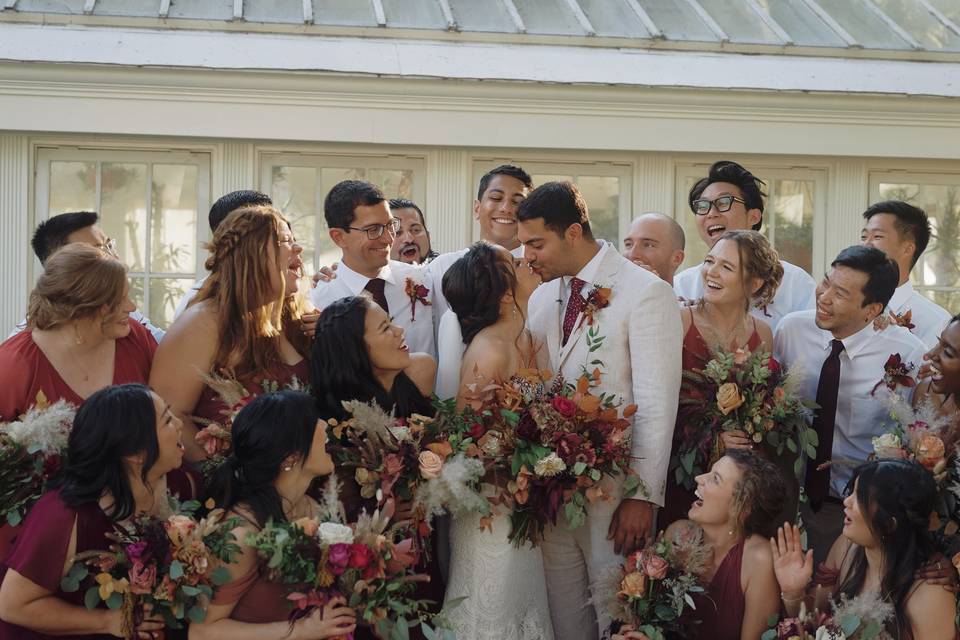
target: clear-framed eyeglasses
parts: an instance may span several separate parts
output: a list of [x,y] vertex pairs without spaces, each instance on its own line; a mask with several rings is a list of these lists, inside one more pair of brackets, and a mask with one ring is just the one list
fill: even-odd
[[396,237],[401,227],[401,221],[397,218],[392,218],[390,223],[369,225],[363,228],[351,227],[347,227],[347,229],[365,232],[368,239],[375,240],[381,237],[385,231],[389,230],[392,236]]
[[745,205],[745,199],[730,195],[724,195],[713,200],[705,199],[699,199],[692,201],[691,208],[694,214],[700,216],[704,216],[709,213],[711,206],[721,213],[729,211],[735,201]]
[[93,246],[106,254],[113,257],[118,257],[118,248],[117,241],[112,238],[107,238],[101,243]]

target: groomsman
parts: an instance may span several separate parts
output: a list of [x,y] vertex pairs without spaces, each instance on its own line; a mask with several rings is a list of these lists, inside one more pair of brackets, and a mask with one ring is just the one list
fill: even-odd
[[[853,470],[843,462],[863,463],[873,450],[872,438],[888,431],[891,426],[889,410],[878,396],[885,385],[902,394],[910,389],[894,381],[893,360],[900,359],[905,377],[914,378],[925,350],[920,340],[906,329],[891,323],[877,322],[893,294],[899,278],[897,265],[880,250],[864,246],[851,246],[838,255],[816,290],[816,309],[791,313],[780,322],[774,337],[774,356],[794,375],[800,376],[798,391],[801,397],[817,403],[813,426],[819,437],[816,460],[808,460],[805,482],[808,503],[801,506],[801,514],[807,527],[809,544],[820,562],[843,529],[843,510],[841,501]],[[823,471],[817,467],[830,459],[837,462]]]
[[672,218],[661,213],[649,212],[641,215],[633,220],[623,241],[624,248],[622,255],[636,264],[650,271],[672,286],[676,271],[685,258],[685,235],[681,226]]
[[389,260],[390,250],[400,226],[400,220],[391,216],[390,208],[380,189],[367,181],[347,180],[332,187],[324,202],[324,214],[330,237],[343,253],[335,280],[319,281],[309,296],[313,305],[321,310],[336,300],[366,292],[389,314],[393,322],[404,329],[406,342],[412,352],[426,352],[436,358],[433,318],[434,283],[425,271],[414,265]]
[[391,214],[400,221],[400,230],[397,235],[391,250],[391,259],[409,264],[425,264],[440,254],[432,250],[430,234],[427,228],[423,213],[419,206],[411,200],[399,198],[389,200]]
[[[718,161],[711,166],[708,176],[697,182],[689,192],[688,203],[695,216],[698,230],[703,240],[711,249],[726,230],[761,230],[764,205],[762,188],[765,184],[742,166],[732,161]],[[781,259],[784,272],[783,279],[773,301],[765,310],[753,307],[751,314],[768,323],[774,331],[782,318],[790,312],[814,308],[815,281],[802,269]],[[700,299],[704,293],[699,264],[680,272],[674,280],[674,288],[678,296],[687,300]]]
[[[531,296],[528,307],[528,325],[536,341],[541,344],[550,369],[568,383],[575,383],[584,370],[593,370],[599,360],[602,377],[597,392],[614,396],[625,404],[638,404],[633,420],[631,468],[640,476],[650,494],[623,500],[622,483],[606,481],[603,487],[611,499],[590,503],[586,524],[572,531],[561,525],[546,529],[542,546],[553,627],[559,640],[586,640],[598,638],[610,621],[606,613],[589,604],[589,586],[603,568],[654,539],[654,505],[662,505],[681,377],[681,318],[673,291],[666,282],[620,255],[612,244],[593,239],[587,206],[576,187],[568,182],[549,182],[537,188],[520,204],[518,237],[531,268],[545,281]],[[601,288],[610,288],[608,303],[600,302],[594,293]],[[587,313],[592,317],[591,336],[587,336]]]
[[950,313],[915,290],[910,282],[910,272],[927,247],[931,233],[928,217],[922,209],[901,201],[887,201],[872,205],[863,214],[865,226],[861,234],[862,243],[880,250],[897,263],[900,275],[898,285],[888,305],[888,317],[894,322],[907,328],[923,342],[928,350],[936,345],[942,331],[951,319]]

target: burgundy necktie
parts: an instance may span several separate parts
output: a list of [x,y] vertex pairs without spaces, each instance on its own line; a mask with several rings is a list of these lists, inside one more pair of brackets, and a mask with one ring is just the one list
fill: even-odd
[[563,324],[563,334],[561,346],[566,344],[572,332],[575,323],[580,313],[585,308],[585,301],[581,295],[581,292],[586,282],[578,278],[574,277],[571,282],[570,293],[565,312]]
[[844,349],[843,343],[835,338],[831,343],[832,351],[823,364],[817,390],[816,401],[820,408],[816,412],[812,425],[818,436],[819,442],[816,459],[808,459],[805,490],[810,502],[811,510],[818,512],[829,493],[830,468],[818,471],[816,467],[832,458],[832,446],[834,435],[841,365],[840,354]]
[[370,293],[376,303],[389,315],[389,308],[385,293],[385,281],[380,278],[373,278],[365,285],[364,289]]

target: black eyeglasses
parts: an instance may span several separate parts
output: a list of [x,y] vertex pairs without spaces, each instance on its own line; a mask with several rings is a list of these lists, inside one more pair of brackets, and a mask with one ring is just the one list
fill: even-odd
[[380,238],[385,231],[389,229],[392,235],[396,236],[400,230],[401,222],[399,218],[392,218],[390,223],[370,225],[363,228],[359,228],[348,226],[346,229],[366,232],[368,239],[373,240]]
[[698,199],[691,202],[691,208],[694,214],[700,216],[706,216],[709,212],[712,205],[718,212],[725,212],[729,211],[735,201],[745,205],[745,200],[736,196],[724,195],[713,200],[703,199]]

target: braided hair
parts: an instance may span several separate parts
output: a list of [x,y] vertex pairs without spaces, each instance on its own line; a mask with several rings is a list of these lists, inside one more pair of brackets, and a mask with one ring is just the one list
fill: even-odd
[[451,266],[443,276],[442,285],[443,293],[459,322],[464,344],[469,344],[479,331],[495,323],[500,318],[500,302],[505,294],[509,293],[515,296],[518,283],[516,275],[509,261],[504,255],[505,251],[485,241],[481,240],[470,247],[466,254]]
[[748,309],[750,304],[764,310],[772,302],[781,283],[784,272],[779,256],[762,233],[755,231],[736,230],[725,232],[718,240],[731,240],[737,244],[740,261],[741,278],[744,284],[745,291],[749,292],[750,288],[747,283],[754,278],[759,279],[762,283],[759,289],[751,295],[748,304]]

